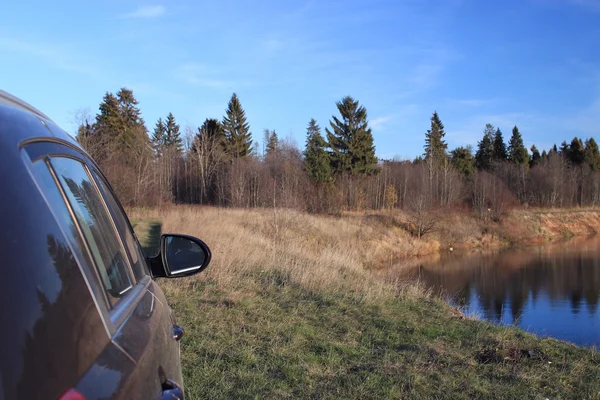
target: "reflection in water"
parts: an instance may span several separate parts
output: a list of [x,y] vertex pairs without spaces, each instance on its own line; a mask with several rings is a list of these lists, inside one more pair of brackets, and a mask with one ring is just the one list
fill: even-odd
[[600,288],[600,237],[585,240],[571,241],[544,247],[539,247],[465,256],[451,255],[433,264],[420,266],[410,271],[410,276],[419,279],[438,294],[449,297],[451,301],[469,313],[497,323],[518,325],[530,331],[585,345],[600,345],[600,324],[597,320]]

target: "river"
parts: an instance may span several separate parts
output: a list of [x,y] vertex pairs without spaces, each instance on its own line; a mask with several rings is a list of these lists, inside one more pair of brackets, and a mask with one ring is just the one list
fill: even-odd
[[600,293],[600,235],[592,238],[576,239],[544,246],[506,249],[490,252],[464,254],[448,253],[436,262],[424,263],[410,270],[411,278],[418,279],[437,294],[445,297],[453,304],[461,308],[465,314],[501,324],[518,326],[537,335],[553,337],[580,345],[600,347],[600,315],[598,308]]

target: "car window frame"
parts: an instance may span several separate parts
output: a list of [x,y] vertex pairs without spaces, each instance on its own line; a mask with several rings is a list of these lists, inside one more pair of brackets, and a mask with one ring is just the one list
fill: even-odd
[[[83,270],[87,281],[91,274],[92,282],[88,282],[88,286],[111,337],[116,333],[133,310],[148,288],[152,279],[150,275],[146,275],[138,280],[133,272],[131,265],[131,256],[116,225],[113,214],[91,170],[101,171],[98,167],[87,155],[68,142],[54,138],[44,137],[29,139],[20,144],[20,148],[27,154],[30,164],[28,168],[34,180],[39,187],[36,177],[31,168],[34,163],[43,162],[51,175],[63,201],[69,212],[72,222],[76,228],[84,247],[83,251],[87,259],[85,263],[78,263]],[[88,243],[70,202],[51,163],[51,158],[70,158],[80,163],[89,177],[108,215],[119,245],[126,256],[126,262],[132,286],[113,306],[108,297],[107,289],[104,284]],[[50,202],[46,201],[54,217],[62,227],[64,222],[59,220]],[[145,269],[149,272],[149,267],[144,256]],[[117,203],[124,214],[122,207],[117,198],[113,193]],[[89,286],[93,283],[100,290],[95,290]],[[132,229],[127,217],[128,228]],[[134,238],[139,246],[139,242],[134,234]],[[101,291],[101,299],[96,298]],[[108,187],[112,192],[112,187]],[[44,194],[40,188],[40,193]]]

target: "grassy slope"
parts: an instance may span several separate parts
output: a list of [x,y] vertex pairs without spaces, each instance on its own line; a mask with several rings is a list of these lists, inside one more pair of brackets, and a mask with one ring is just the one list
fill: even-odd
[[395,229],[372,221],[363,224],[351,219],[331,219],[287,212],[277,215],[264,211],[177,208],[160,212],[132,212],[140,239],[160,219],[163,231],[177,231],[202,237],[211,245],[214,255],[213,265],[203,275],[181,280],[161,280],[161,284],[178,316],[178,320],[187,330],[182,346],[186,390],[191,398],[530,398],[600,398],[600,356],[597,352],[550,339],[540,339],[518,330],[466,319],[450,307],[413,286],[402,286],[375,278],[364,267],[364,261],[374,261],[382,247],[360,245],[366,241],[396,241],[399,248],[410,247],[400,233],[390,234]]

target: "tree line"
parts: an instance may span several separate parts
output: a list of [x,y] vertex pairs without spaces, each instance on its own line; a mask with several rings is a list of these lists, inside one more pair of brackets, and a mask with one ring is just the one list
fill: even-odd
[[158,120],[150,133],[141,115],[139,104],[131,90],[122,87],[116,94],[106,93],[95,116],[80,119],[76,138],[102,168],[123,202],[128,206],[188,203],[235,207],[284,207],[316,212],[336,213],[342,210],[385,209],[401,208],[413,217],[413,225],[417,236],[426,233],[433,223],[430,211],[448,207],[468,207],[481,218],[499,220],[511,207],[522,205],[545,207],[597,206],[600,202],[600,154],[594,137],[584,140],[577,137],[541,153],[534,145],[527,149],[517,125],[506,144],[500,128],[487,124],[475,151],[468,145],[449,150],[445,138],[445,128],[438,113],[434,112],[425,135],[424,153],[413,160],[377,160],[366,107],[348,95],[336,103],[337,114],[333,115],[323,132],[316,120],[310,119],[307,126],[305,147],[301,150],[291,139],[281,139],[274,130],[265,129],[262,150],[255,141],[238,95],[232,94],[222,118],[207,118],[201,126],[181,128],[171,112]]

